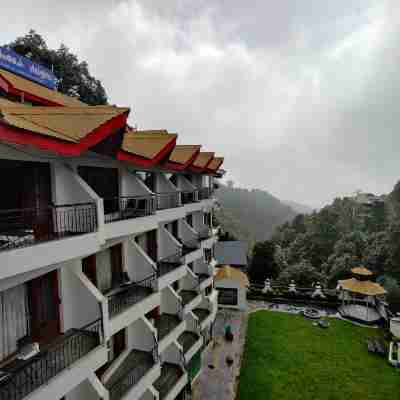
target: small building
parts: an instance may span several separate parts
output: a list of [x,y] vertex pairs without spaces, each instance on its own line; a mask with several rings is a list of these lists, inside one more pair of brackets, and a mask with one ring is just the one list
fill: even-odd
[[249,280],[246,274],[239,269],[226,265],[221,267],[217,268],[217,272],[214,280],[215,284],[215,288],[218,292],[218,306],[242,310],[247,310],[247,304],[246,293],[249,286]]
[[339,280],[337,288],[340,292],[340,297],[342,301],[342,305],[339,309],[339,313],[344,317],[365,324],[375,324],[385,317],[381,311],[381,306],[383,297],[386,293],[385,289],[377,283],[370,280],[374,273],[363,267],[358,267],[351,270],[353,277],[345,280]]
[[222,241],[216,243],[215,248],[215,257],[217,264],[221,266],[228,265],[232,267],[239,268],[245,271],[247,270],[248,258],[247,260],[248,244],[243,241]]

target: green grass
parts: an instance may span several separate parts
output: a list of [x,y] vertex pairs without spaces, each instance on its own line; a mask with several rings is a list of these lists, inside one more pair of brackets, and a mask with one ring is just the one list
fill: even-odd
[[400,370],[393,369],[384,358],[368,353],[365,341],[367,337],[379,335],[381,331],[355,326],[342,320],[330,319],[331,326],[327,330],[316,327],[304,317],[275,312],[261,311],[250,314],[244,356],[240,375],[239,400],[323,400],[383,400],[400,398]]

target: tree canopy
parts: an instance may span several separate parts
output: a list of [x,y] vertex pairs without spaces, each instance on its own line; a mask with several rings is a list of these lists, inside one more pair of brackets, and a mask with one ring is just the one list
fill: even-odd
[[17,53],[45,66],[53,71],[58,80],[58,89],[61,93],[78,98],[82,101],[90,105],[100,105],[107,104],[107,97],[106,92],[100,81],[92,76],[89,72],[89,68],[86,61],[79,61],[77,56],[70,51],[68,47],[63,44],[56,50],[48,48],[46,41],[42,36],[33,30],[30,30],[28,34],[18,38],[12,42],[6,45]]

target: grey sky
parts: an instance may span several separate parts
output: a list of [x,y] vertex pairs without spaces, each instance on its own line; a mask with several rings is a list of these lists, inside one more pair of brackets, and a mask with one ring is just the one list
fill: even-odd
[[93,74],[102,80],[112,103],[131,106],[131,122],[142,128],[164,128],[180,134],[180,143],[204,144],[204,148],[225,155],[228,177],[241,186],[266,189],[278,197],[317,206],[359,189],[380,193],[388,192],[400,176],[400,135],[397,131],[400,124],[398,108],[400,93],[400,5],[398,1],[366,0],[261,0],[257,1],[227,0],[172,0],[92,1],[14,0],[3,5],[0,21],[2,27],[1,42],[9,41],[33,28],[43,35],[52,47],[63,42],[89,63]]

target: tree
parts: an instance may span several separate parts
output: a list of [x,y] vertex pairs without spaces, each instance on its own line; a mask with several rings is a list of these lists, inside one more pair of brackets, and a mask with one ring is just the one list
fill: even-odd
[[31,29],[25,36],[19,37],[14,41],[6,45],[17,53],[45,66],[53,71],[58,80],[58,90],[67,95],[77,97],[82,101],[91,105],[98,105],[107,104],[107,98],[105,90],[100,81],[90,75],[87,62],[78,60],[77,56],[70,52],[70,50],[63,43],[58,50],[49,49],[43,37]]
[[276,278],[279,273],[279,269],[274,257],[275,251],[275,244],[271,241],[265,241],[256,243],[253,249],[253,253],[252,258],[250,263],[249,272],[250,280],[254,282],[264,282],[266,278]]
[[309,287],[313,284],[317,282],[324,282],[323,275],[314,268],[309,261],[303,259],[299,262],[288,267],[280,273],[278,279],[279,283],[287,285],[292,280],[300,287]]

